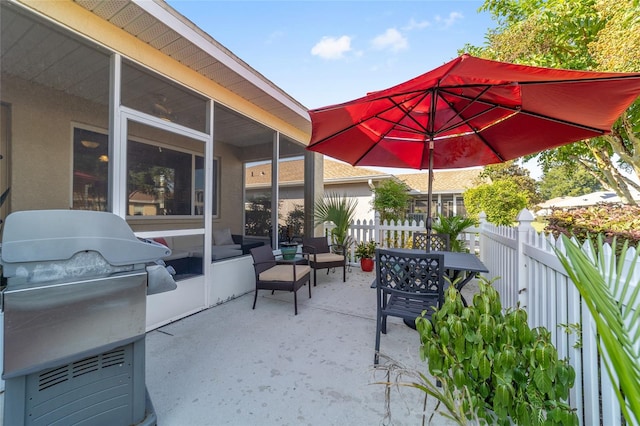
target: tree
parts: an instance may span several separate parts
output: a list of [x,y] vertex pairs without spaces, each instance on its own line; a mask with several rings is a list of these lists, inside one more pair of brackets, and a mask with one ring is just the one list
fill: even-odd
[[391,179],[385,181],[380,184],[373,190],[374,194],[374,198],[372,201],[372,206],[374,210],[380,213],[380,220],[396,221],[404,218],[409,197],[407,185],[400,181],[395,179]]
[[521,166],[513,160],[502,163],[486,166],[478,177],[481,179],[489,179],[493,182],[501,180],[509,180],[515,183],[523,194],[527,197],[527,206],[531,207],[543,201],[538,189],[538,184],[530,175],[529,171]]
[[599,181],[582,168],[576,166],[572,167],[569,165],[565,164],[551,169],[544,173],[540,182],[539,187],[542,198],[546,200],[557,197],[564,196],[579,196],[603,189]]
[[488,221],[498,225],[505,225],[510,226],[514,223],[519,212],[526,207],[528,202],[527,198],[515,182],[507,179],[503,179],[490,184],[483,184],[473,188],[469,189],[463,193],[464,204],[470,217],[478,219],[480,212],[486,212]]
[[[496,29],[489,30],[486,38],[487,44],[482,47],[466,46],[466,50],[476,55],[492,59],[531,65],[584,70],[607,71],[638,71],[640,60],[637,54],[640,44],[640,6],[637,0],[522,0],[517,2],[510,0],[486,0],[481,10],[491,12],[498,25]],[[602,186],[611,188],[621,197],[634,205],[629,188],[633,187],[640,190],[640,186],[621,173],[621,168],[631,171],[640,178],[640,104],[636,101],[622,116],[609,135],[579,142],[544,152],[538,159],[545,171],[559,164],[577,164],[599,181]]]

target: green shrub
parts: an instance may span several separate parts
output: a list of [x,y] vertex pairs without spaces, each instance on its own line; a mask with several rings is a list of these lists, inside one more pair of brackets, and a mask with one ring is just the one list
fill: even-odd
[[561,235],[574,236],[581,242],[585,241],[589,235],[603,234],[605,242],[611,243],[615,237],[620,242],[627,241],[630,247],[637,247],[640,242],[640,207],[636,206],[609,204],[600,204],[593,206],[566,210],[554,209],[548,220],[545,232],[552,233],[557,239]]

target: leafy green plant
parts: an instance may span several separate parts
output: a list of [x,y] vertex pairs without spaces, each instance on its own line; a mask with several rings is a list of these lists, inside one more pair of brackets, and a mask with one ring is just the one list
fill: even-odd
[[325,222],[332,222],[335,226],[331,231],[331,238],[332,244],[343,245],[346,249],[350,244],[348,233],[349,224],[354,220],[357,204],[357,200],[347,197],[346,194],[342,195],[332,193],[323,198],[319,198],[316,202],[314,212],[315,226],[321,225]]
[[503,225],[510,226],[514,223],[519,212],[528,205],[528,200],[526,195],[522,193],[522,189],[516,183],[511,180],[504,179],[488,184],[483,184],[467,190],[463,193],[464,204],[470,217],[477,218],[481,212],[486,212],[488,221],[497,225]]
[[634,256],[629,255],[627,241],[617,251],[615,238],[608,254],[604,247],[604,237],[600,234],[595,245],[589,237],[582,248],[576,241],[565,236],[561,238],[566,254],[557,248],[556,252],[564,268],[580,293],[594,320],[598,337],[597,342],[599,352],[608,356],[601,356],[611,380],[620,386],[613,386],[621,406],[622,412],[628,424],[640,424],[640,355],[637,344],[640,337],[640,328],[638,324],[640,317],[640,286],[632,273],[640,264],[640,252],[636,252]]
[[403,219],[407,206],[407,204],[410,198],[409,193],[409,187],[403,182],[395,179],[391,179],[381,182],[373,191],[375,195],[371,203],[374,210],[380,213],[380,220],[385,221],[398,220]]
[[457,215],[448,217],[439,214],[439,220],[435,222],[432,226],[433,231],[436,233],[448,234],[450,239],[450,250],[456,252],[461,252],[465,251],[464,242],[458,239],[459,235],[468,227],[478,225],[474,219],[460,216]]
[[428,360],[429,373],[443,384],[446,389],[453,389],[468,397],[460,398],[467,419],[477,419],[488,424],[508,425],[513,422],[519,425],[538,425],[547,424],[578,425],[578,419],[575,413],[565,401],[574,384],[575,372],[566,360],[559,360],[549,331],[542,327],[530,329],[527,322],[527,313],[522,309],[510,309],[503,313],[498,293],[486,279],[482,278],[479,283],[480,291],[474,297],[472,306],[464,307],[459,292],[452,285],[447,290],[444,305],[433,314],[430,321],[423,316],[415,319],[421,342],[420,355],[423,360]]
[[355,256],[357,260],[365,258],[373,258],[375,255],[375,251],[377,246],[376,242],[372,240],[367,242],[361,242],[356,245],[355,252]]

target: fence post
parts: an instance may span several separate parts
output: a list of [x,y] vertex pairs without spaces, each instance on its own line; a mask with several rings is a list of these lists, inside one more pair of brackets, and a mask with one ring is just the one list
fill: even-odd
[[374,235],[374,239],[377,244],[378,247],[382,248],[382,240],[380,236],[380,213],[377,211],[375,211],[374,218],[374,230],[373,228]]
[[480,232],[479,241],[479,254],[480,260],[484,262],[486,259],[487,254],[488,256],[487,249],[487,244],[485,232],[485,226],[487,223],[487,216],[485,212],[480,212],[479,217],[479,228]]
[[516,245],[516,251],[517,267],[515,272],[518,289],[518,302],[521,308],[526,309],[528,308],[529,275],[527,269],[528,265],[524,253],[524,245],[530,232],[533,228],[531,224],[534,220],[534,216],[528,209],[524,208],[519,213],[516,219],[519,223],[517,228]]

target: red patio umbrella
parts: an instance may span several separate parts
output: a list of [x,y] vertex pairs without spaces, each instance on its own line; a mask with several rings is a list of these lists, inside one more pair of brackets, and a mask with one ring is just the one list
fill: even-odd
[[427,229],[431,230],[432,169],[459,168],[498,163],[610,132],[614,122],[640,94],[640,73],[604,73],[534,67],[481,59],[465,54],[420,76],[390,88],[344,103],[311,110],[312,134],[308,149],[360,166],[380,166],[429,170]]

